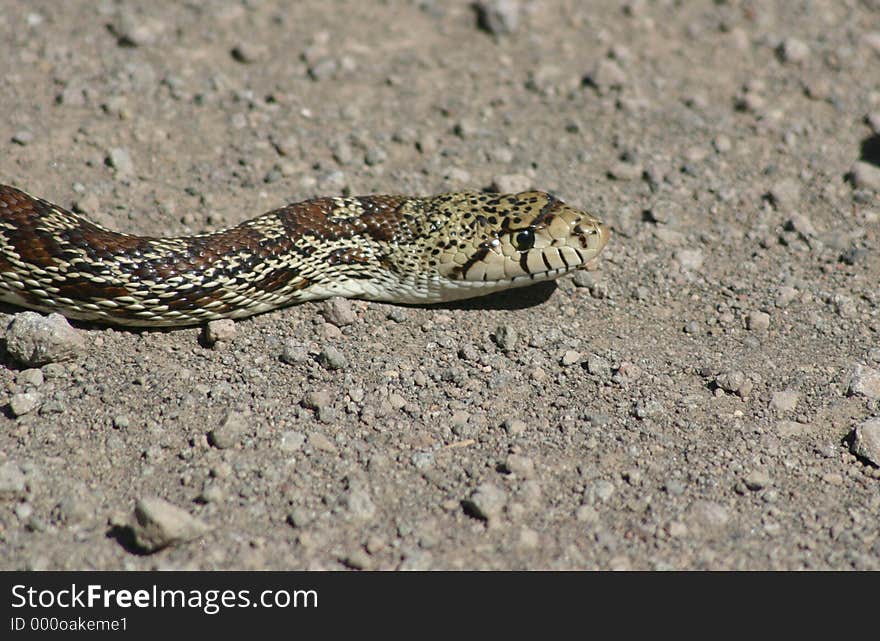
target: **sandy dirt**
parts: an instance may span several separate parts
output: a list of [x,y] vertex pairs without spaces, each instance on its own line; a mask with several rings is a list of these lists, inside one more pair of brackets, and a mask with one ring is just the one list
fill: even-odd
[[[6,0],[0,8],[0,180],[82,212],[106,227],[143,235],[189,234],[234,224],[288,202],[321,195],[539,188],[599,215],[615,232],[596,268],[559,281],[462,304],[421,308],[357,302],[303,304],[236,323],[234,337],[208,348],[200,330],[130,331],[77,324],[88,348],[79,358],[33,371],[3,356],[0,383],[0,566],[6,569],[770,569],[880,569],[880,453],[853,454],[853,432],[880,412],[879,178],[880,80],[880,5],[876,1],[718,2],[540,0],[498,3],[502,14],[482,25],[470,2],[430,0],[176,1]],[[192,539],[146,555],[128,530],[137,501],[159,497],[194,517]],[[1,328],[21,310],[3,308]]]

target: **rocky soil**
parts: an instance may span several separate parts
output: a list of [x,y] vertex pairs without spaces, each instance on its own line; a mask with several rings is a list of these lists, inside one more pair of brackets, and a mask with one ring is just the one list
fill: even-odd
[[84,213],[104,226],[139,234],[190,234],[234,224],[282,204],[318,195],[542,188],[607,220],[615,234],[595,269],[557,282],[461,304],[420,308],[338,300],[299,306],[204,330],[132,331],[44,320],[7,306],[0,317],[5,346],[0,361],[0,560],[3,569],[807,569],[880,569],[880,39],[880,5],[875,0],[582,2],[574,0],[440,0],[8,1],[0,9],[0,180]]

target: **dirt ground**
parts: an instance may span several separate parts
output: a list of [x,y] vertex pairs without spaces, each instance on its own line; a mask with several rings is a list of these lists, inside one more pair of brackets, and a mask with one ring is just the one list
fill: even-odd
[[[199,329],[130,331],[77,324],[88,348],[81,357],[33,372],[3,357],[0,381],[0,567],[7,569],[880,569],[880,473],[869,457],[852,454],[852,431],[877,415],[880,404],[880,300],[878,134],[880,127],[880,4],[873,0],[783,2],[635,0],[623,3],[544,0],[481,3],[501,12],[481,19],[471,2],[431,0],[4,1],[0,8],[0,181],[81,211],[106,227],[143,235],[191,234],[234,224],[277,206],[316,195],[387,193],[428,194],[469,189],[545,189],[609,222],[615,235],[594,269],[557,282],[456,305],[406,308],[374,303],[304,304],[236,323],[235,337],[208,348]],[[136,548],[127,529],[137,500],[159,497],[197,518],[207,530],[151,555]],[[16,394],[30,394],[30,407],[10,407]],[[4,308],[0,328],[20,310]]]

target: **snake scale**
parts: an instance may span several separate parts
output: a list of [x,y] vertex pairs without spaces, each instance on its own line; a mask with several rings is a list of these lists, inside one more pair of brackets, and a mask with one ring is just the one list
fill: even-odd
[[110,231],[58,206],[10,186],[0,185],[0,301],[31,309],[58,312],[70,318],[124,326],[189,326],[220,318],[241,318],[301,301],[340,296],[398,303],[423,304],[463,299],[551,279],[580,267],[599,254],[608,240],[609,230],[595,217],[571,207],[549,194],[537,191],[508,194],[468,192],[422,197],[387,195],[317,198],[283,206],[232,228],[205,234],[172,238],[141,237]]

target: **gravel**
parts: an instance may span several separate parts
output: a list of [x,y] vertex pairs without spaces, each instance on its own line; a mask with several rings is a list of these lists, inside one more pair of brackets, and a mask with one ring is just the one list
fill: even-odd
[[[270,3],[216,0],[209,15],[178,2],[104,3],[68,0],[34,26],[31,3],[6,3],[0,23],[0,53],[17,72],[2,96],[1,173],[32,193],[79,210],[108,229],[148,236],[195,234],[226,228],[295,200],[371,193],[432,194],[461,190],[545,189],[607,221],[613,233],[603,256],[569,278],[440,306],[314,301],[235,322],[235,334],[210,343],[206,329],[128,330],[72,321],[78,339],[46,364],[27,363],[34,349],[16,351],[15,307],[3,308],[0,464],[0,568],[115,570],[485,569],[880,570],[876,532],[880,468],[858,452],[880,410],[876,177],[877,86],[876,17],[867,4],[815,0],[794,11],[770,2],[748,15],[734,3],[665,3],[483,2],[505,21],[487,31],[468,2],[347,3],[345,12],[315,0],[296,2],[296,20]],[[149,493],[214,526],[201,540],[145,556],[132,546],[125,505]],[[251,411],[243,427],[225,430],[228,413]],[[20,415],[22,396],[39,395],[33,409]]]

